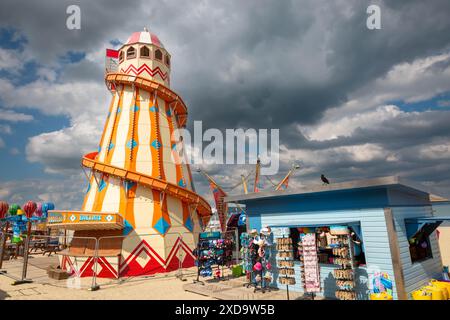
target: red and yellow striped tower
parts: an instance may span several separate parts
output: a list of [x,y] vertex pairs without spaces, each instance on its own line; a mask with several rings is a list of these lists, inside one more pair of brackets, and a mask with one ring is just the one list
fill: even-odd
[[[117,267],[114,258],[107,255],[99,259],[98,276],[110,277],[142,275],[176,270],[180,264],[179,257],[183,257],[181,262],[183,267],[194,266],[192,251],[196,245],[198,233],[209,220],[211,209],[207,201],[195,193],[189,165],[178,160],[175,146],[181,142],[174,130],[185,126],[187,118],[187,108],[180,96],[170,89],[170,55],[156,36],[146,30],[142,32],[135,32],[118,51],[119,64],[116,72],[107,73],[105,79],[112,96],[98,151],[83,156],[82,165],[90,171],[90,180],[81,211],[71,215],[70,211],[56,213],[63,215],[67,226],[75,225],[72,220],[86,221],[72,228],[78,236],[97,236],[121,234],[126,236],[122,242]],[[73,257],[68,253],[63,260],[64,267],[85,276],[92,275],[92,260]],[[87,222],[90,218],[81,218],[82,214],[91,216],[96,214],[107,223],[108,218],[113,222],[124,222],[121,230],[98,231],[100,223]],[[108,248],[114,247],[115,240],[100,240],[99,255]],[[59,219],[55,225],[62,225]]]

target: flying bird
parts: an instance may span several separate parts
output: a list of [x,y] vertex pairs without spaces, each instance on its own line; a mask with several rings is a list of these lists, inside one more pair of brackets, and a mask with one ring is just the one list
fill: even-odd
[[322,174],[321,175],[321,179],[324,184],[330,184],[329,180]]

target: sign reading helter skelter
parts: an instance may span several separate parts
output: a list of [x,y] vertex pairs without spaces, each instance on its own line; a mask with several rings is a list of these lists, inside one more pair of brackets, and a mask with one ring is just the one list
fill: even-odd
[[[170,56],[156,35],[145,30],[141,32],[135,32],[118,51],[118,62],[117,69],[107,71],[105,79],[112,96],[106,121],[98,150],[83,157],[82,164],[89,174],[89,182],[81,211],[53,211],[49,213],[48,227],[75,230],[71,246],[60,255],[61,268],[81,276],[92,276],[95,269],[99,277],[137,276],[176,270],[179,266],[186,267],[194,266],[193,250],[197,245],[198,234],[209,221],[211,209],[207,201],[195,193],[190,169],[187,161],[180,161],[177,151],[182,140],[177,133],[177,129],[185,127],[187,118],[187,108],[180,96],[170,89]],[[76,236],[99,238],[97,268],[94,268],[93,249]]]

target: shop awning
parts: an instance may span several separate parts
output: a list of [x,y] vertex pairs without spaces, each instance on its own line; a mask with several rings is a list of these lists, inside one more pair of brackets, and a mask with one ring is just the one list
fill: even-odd
[[422,232],[425,236],[429,236],[437,227],[445,221],[450,221],[450,216],[434,216],[432,217],[422,217],[406,219],[405,220],[406,231],[408,240],[415,237],[417,234]]
[[75,211],[60,211],[53,210],[48,212],[47,227],[52,228],[57,228],[71,230],[120,230],[124,228],[124,222],[122,216],[117,213],[91,212]]

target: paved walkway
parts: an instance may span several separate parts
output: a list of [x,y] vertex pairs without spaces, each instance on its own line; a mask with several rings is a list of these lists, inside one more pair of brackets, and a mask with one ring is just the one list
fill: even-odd
[[[221,281],[213,280],[212,279],[194,283],[188,283],[183,286],[184,290],[212,298],[223,300],[288,300],[287,291],[274,288],[265,291],[264,293],[259,290],[255,292],[254,287],[248,287],[245,277],[241,277],[239,278],[229,278]],[[289,300],[299,300],[308,299],[310,298],[305,298],[303,294],[296,292],[289,292]]]
[[102,279],[97,279],[101,289],[97,291],[89,291],[92,282],[90,278],[70,278],[66,280],[56,280],[48,278],[46,270],[47,266],[53,264],[57,264],[56,257],[52,257],[30,256],[27,278],[33,279],[35,282],[13,286],[14,278],[18,278],[21,274],[22,266],[22,259],[8,261],[4,262],[3,268],[8,271],[7,275],[0,275],[0,300],[7,299],[17,300],[40,299],[69,299],[73,300],[78,299],[87,299],[110,300],[121,299],[134,300],[138,299],[155,300],[173,299],[200,300],[209,300],[213,298],[203,296],[183,290],[183,285],[187,283],[192,282],[195,277],[195,273],[193,269],[183,271],[185,281],[182,281],[176,277],[176,272],[154,276],[130,278],[120,280]]
[[[183,269],[183,281],[176,277],[177,272],[145,277],[126,278],[118,280],[106,279],[98,279],[97,283],[101,286],[99,291],[88,291],[92,284],[92,278],[81,278],[72,277],[66,280],[55,280],[48,277],[46,269],[50,265],[58,265],[57,256],[32,255],[30,258],[27,275],[34,282],[13,286],[14,279],[20,278],[22,270],[22,259],[13,260],[4,262],[4,268],[8,271],[7,275],[0,275],[0,300],[7,299],[19,300],[38,299],[94,299],[103,300],[126,299],[150,299],[154,300],[175,299],[198,300],[224,299],[229,300],[287,300],[287,295],[285,290],[273,289],[264,293],[260,291],[254,292],[254,288],[245,287],[245,277],[232,278],[228,269],[224,270],[226,280],[219,281],[212,279],[207,280],[203,279],[201,283],[194,283],[196,276],[196,268]],[[290,292],[290,300],[305,299],[300,293]]]

